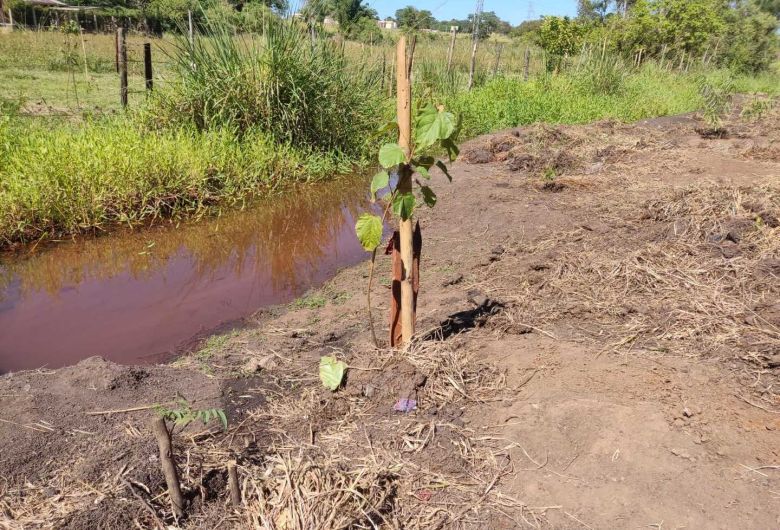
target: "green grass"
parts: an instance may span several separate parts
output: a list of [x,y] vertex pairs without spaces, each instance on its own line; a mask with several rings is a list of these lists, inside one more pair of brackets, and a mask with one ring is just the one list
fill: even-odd
[[[348,42],[344,52],[330,40],[318,41],[312,49],[309,35],[274,22],[259,36],[235,36],[226,28],[217,26],[192,48],[187,41],[169,39],[156,42],[156,48],[165,48],[174,64],[158,70],[166,81],[152,98],[131,94],[132,112],[100,112],[118,108],[118,79],[104,64],[113,56],[113,36],[93,36],[86,60],[98,71],[85,73],[73,48],[73,38],[54,33],[0,35],[0,116],[0,145],[0,248],[15,243],[109,229],[118,224],[147,224],[161,218],[195,216],[234,206],[291,182],[326,179],[371,160],[381,139],[374,132],[392,114],[394,106],[389,91],[393,65],[385,61],[385,87],[381,88],[382,52],[389,56],[389,46],[364,48]],[[447,43],[423,40],[418,44],[415,77],[415,98],[443,102],[462,118],[461,140],[500,129],[533,123],[584,123],[607,118],[625,121],[689,112],[702,106],[697,81],[703,75],[724,75],[723,71],[682,73],[663,69],[650,61],[637,70],[607,56],[570,61],[567,71],[558,75],[547,74],[536,54],[531,81],[522,81],[520,48],[505,46],[499,76],[486,75],[493,63],[484,57],[475,90],[465,91],[464,44],[460,39],[453,73],[442,67]],[[739,92],[780,93],[780,76],[777,68],[754,77],[736,77],[734,84]],[[14,115],[37,105],[89,111],[83,119],[28,117]],[[57,45],[65,47],[76,70],[64,71],[59,59],[46,61],[46,51]],[[24,66],[25,39],[32,39],[28,55],[34,68]],[[131,90],[141,90],[140,77],[131,77]]]
[[228,130],[195,131],[189,127],[150,132],[123,116],[78,123],[27,118],[0,119],[0,246],[16,241],[29,241],[75,233],[109,229],[116,223],[137,224],[164,217],[202,214],[216,208],[229,207],[290,181],[318,180],[349,171],[353,164],[335,154],[309,152],[281,144],[260,132],[249,133],[239,140]]
[[293,309],[315,309],[324,307],[327,302],[326,298],[320,293],[309,293],[297,299],[290,304]]

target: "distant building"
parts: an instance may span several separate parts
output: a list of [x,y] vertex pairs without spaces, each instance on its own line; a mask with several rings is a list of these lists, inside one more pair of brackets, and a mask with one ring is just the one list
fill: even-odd
[[398,25],[396,21],[391,19],[387,19],[385,20],[378,20],[377,23],[380,29],[393,30],[397,29]]
[[323,21],[323,25],[325,26],[329,26],[334,27],[339,25],[339,22],[332,17],[328,16],[326,16]]

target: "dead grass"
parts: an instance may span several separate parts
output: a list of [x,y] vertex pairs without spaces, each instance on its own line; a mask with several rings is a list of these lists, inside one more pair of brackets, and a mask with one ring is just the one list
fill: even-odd
[[493,323],[508,331],[527,329],[527,325],[558,330],[561,335],[598,344],[600,354],[638,349],[665,354],[744,361],[744,369],[754,380],[751,385],[767,404],[775,405],[778,395],[777,375],[764,368],[769,357],[780,349],[780,328],[776,304],[780,296],[780,191],[773,187],[736,188],[721,186],[705,186],[662,192],[638,210],[616,196],[622,192],[613,188],[604,199],[604,221],[620,218],[628,221],[604,236],[586,227],[555,235],[533,244],[517,244],[517,257],[497,267],[514,272],[514,280],[495,286],[496,294],[511,302],[512,308]]

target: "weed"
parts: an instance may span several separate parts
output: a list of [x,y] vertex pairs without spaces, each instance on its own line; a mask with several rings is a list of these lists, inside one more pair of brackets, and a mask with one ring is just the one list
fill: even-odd
[[297,299],[290,304],[293,309],[315,309],[325,307],[327,300],[321,293],[309,293]]
[[722,119],[731,111],[731,106],[735,89],[734,79],[729,72],[719,72],[709,76],[701,75],[697,81],[702,104],[702,113],[705,121],[712,129],[719,129],[722,123]]
[[774,100],[765,97],[755,96],[745,105],[740,113],[740,118],[750,121],[757,121],[764,117],[767,113],[773,109],[775,104]]

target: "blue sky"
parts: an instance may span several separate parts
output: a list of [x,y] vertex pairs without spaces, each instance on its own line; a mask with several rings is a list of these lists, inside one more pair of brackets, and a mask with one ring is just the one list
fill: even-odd
[[[484,11],[495,11],[499,17],[515,25],[528,18],[530,3],[534,18],[546,15],[575,16],[577,0],[484,0]],[[412,1],[400,0],[366,0],[367,4],[378,11],[380,18],[394,15],[396,10],[411,4],[416,8],[430,10],[435,18],[442,20],[457,19],[465,19],[469,13],[473,12],[476,0],[416,0]]]

